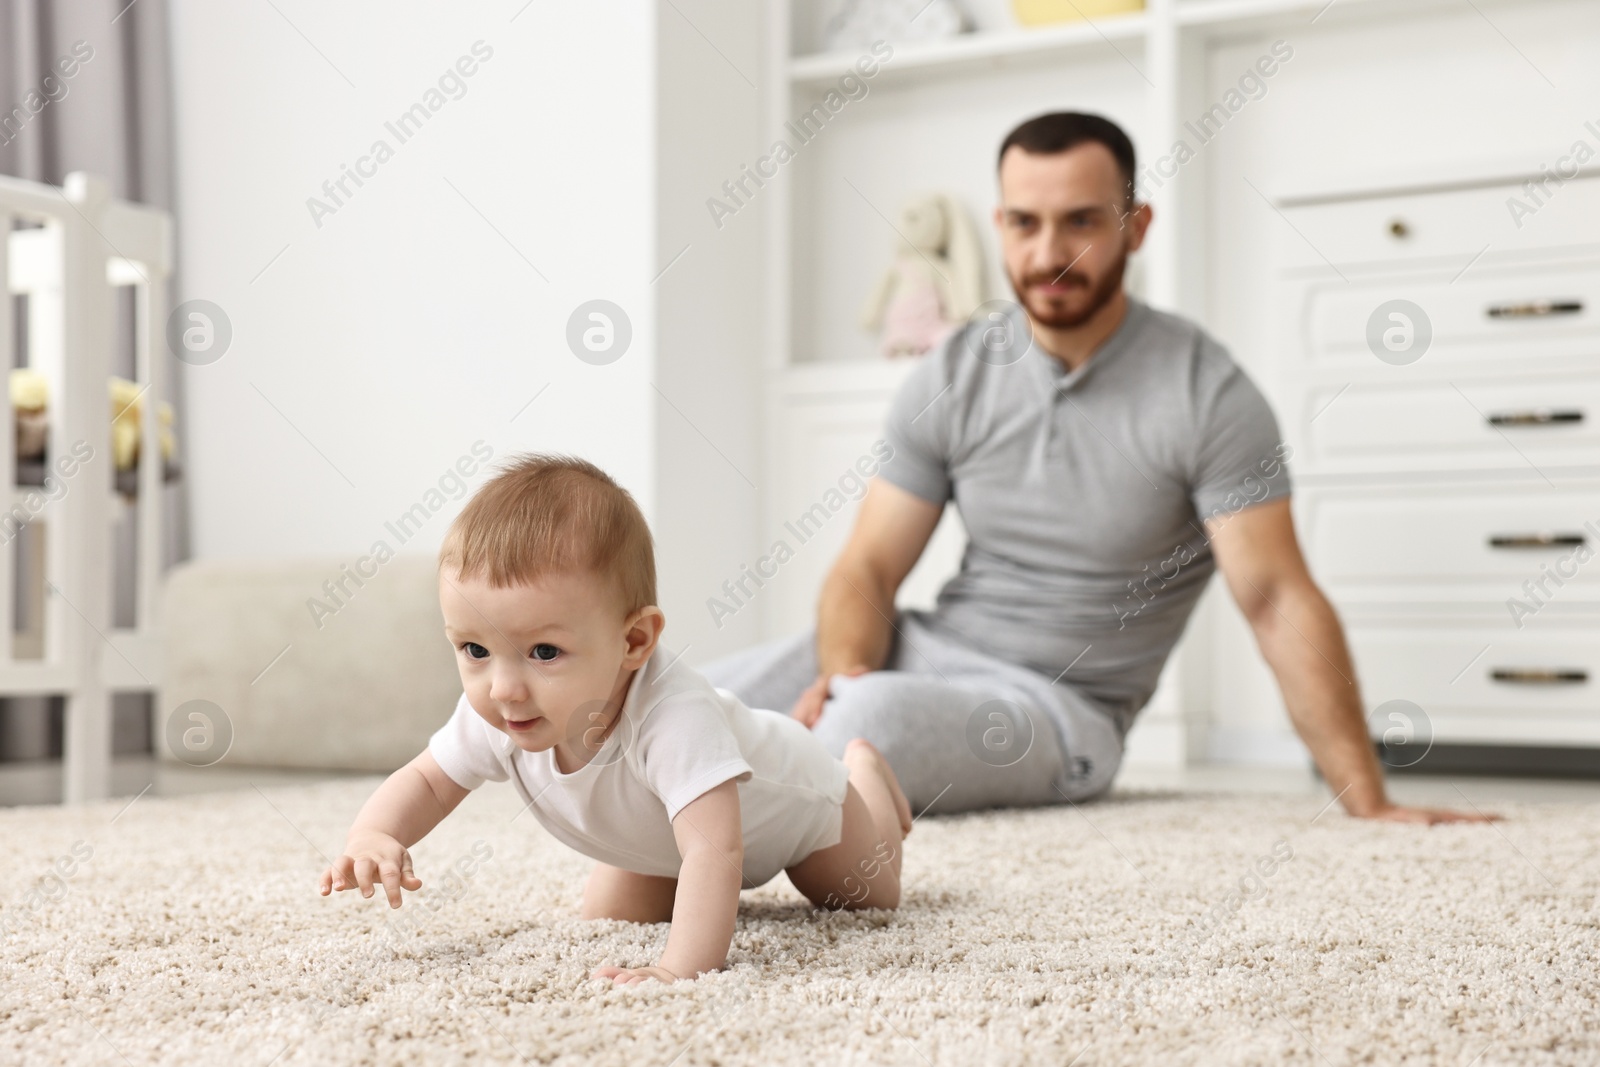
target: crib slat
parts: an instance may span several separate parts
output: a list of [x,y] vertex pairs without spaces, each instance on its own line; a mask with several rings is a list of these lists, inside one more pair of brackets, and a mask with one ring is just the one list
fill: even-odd
[[63,403],[52,415],[60,420],[52,428],[52,457],[63,455],[83,441],[94,455],[73,478],[71,486],[54,504],[48,527],[47,573],[55,588],[48,600],[57,609],[61,656],[78,674],[77,688],[66,697],[65,762],[65,799],[70,803],[109,796],[111,784],[111,701],[103,666],[106,656],[116,654],[109,646],[113,546],[110,526],[114,459],[111,448],[108,389],[114,304],[106,266],[107,256],[114,254],[99,231],[110,189],[103,180],[76,173],[69,175],[63,191],[73,210],[62,215],[62,291],[73,295],[71,314],[62,314],[60,365]]
[[166,277],[152,264],[148,283],[136,287],[136,374],[140,383],[147,387],[144,398],[139,471],[139,517],[135,629],[143,634],[154,634],[158,625],[158,598],[165,554],[165,523],[164,461],[160,437],[160,407],[171,396],[164,340],[164,325],[167,314]]

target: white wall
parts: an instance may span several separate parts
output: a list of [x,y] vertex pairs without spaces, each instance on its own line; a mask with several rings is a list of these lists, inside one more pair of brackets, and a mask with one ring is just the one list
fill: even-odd
[[[332,554],[353,559],[381,537],[400,548],[383,523],[414,505],[481,438],[500,456],[517,449],[555,448],[577,452],[608,468],[654,515],[654,316],[647,286],[658,269],[652,206],[655,6],[643,0],[622,3],[450,5],[424,3],[321,5],[302,0],[233,4],[172,0],[180,298],[206,298],[222,306],[235,329],[232,348],[214,365],[184,368],[193,555],[212,558]],[[598,296],[617,302],[632,317],[633,346],[618,362],[600,368],[578,361],[564,344],[566,322],[575,305]],[[494,55],[403,145],[385,128],[481,38]],[[395,155],[318,229],[305,202],[382,136]],[[452,500],[402,550],[432,553],[461,500]],[[549,388],[513,422],[513,415],[547,383]]]
[[[1337,7],[1314,25],[1228,44],[1210,54],[1211,98],[1216,99],[1278,37],[1290,42],[1295,54],[1268,83],[1267,95],[1252,102],[1208,145],[1210,281],[1208,326],[1263,385],[1269,387],[1275,365],[1272,336],[1270,247],[1285,223],[1245,181],[1269,196],[1310,187],[1322,189],[1380,174],[1402,178],[1409,172],[1465,176],[1481,165],[1513,163],[1533,170],[1566,154],[1588,120],[1600,119],[1600,8],[1580,0],[1459,7],[1375,22],[1351,16],[1341,23]],[[1225,595],[1212,595],[1217,657],[1212,709],[1212,757],[1257,762],[1299,762],[1304,751],[1293,736],[1277,689],[1236,609]]]
[[764,5],[742,0],[671,0],[658,6],[657,94],[656,264],[651,271],[658,329],[655,387],[657,507],[652,519],[656,539],[659,598],[668,622],[662,642],[696,665],[759,640],[757,615],[746,612],[718,628],[705,603],[742,564],[754,558],[764,484],[760,452],[763,301],[762,253],[767,201],[758,199],[718,225],[705,203],[767,149],[761,134]]

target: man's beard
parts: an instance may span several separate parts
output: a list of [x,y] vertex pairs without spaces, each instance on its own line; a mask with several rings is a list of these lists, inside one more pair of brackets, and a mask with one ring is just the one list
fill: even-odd
[[1124,255],[1095,284],[1083,274],[1069,270],[1059,275],[1060,280],[1076,286],[1088,286],[1087,299],[1081,310],[1073,311],[1046,295],[1033,292],[1032,285],[1055,281],[1056,277],[1037,276],[1029,279],[1027,286],[1019,287],[1014,277],[1007,276],[1019,300],[1037,325],[1055,329],[1072,329],[1082,325],[1114,298],[1122,286],[1127,260]]

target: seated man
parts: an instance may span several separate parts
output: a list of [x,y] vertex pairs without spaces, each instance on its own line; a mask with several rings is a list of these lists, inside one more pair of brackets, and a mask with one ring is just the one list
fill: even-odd
[[[1297,730],[1344,807],[1354,816],[1429,823],[1477,817],[1394,805],[1386,795],[1339,621],[1306,570],[1289,513],[1288,451],[1264,397],[1221,345],[1192,323],[1124,294],[1123,273],[1152,220],[1151,207],[1134,199],[1134,147],[1119,126],[1098,116],[1054,112],[1012,130],[999,152],[1000,203],[994,213],[1008,276],[1020,305],[978,317],[921,359],[892,403],[884,438],[892,450],[863,499],[850,540],[825,581],[815,629],[714,662],[702,673],[755,708],[790,709],[838,756],[849,739],[864,736],[884,754],[918,812],[937,802],[938,812],[1080,800],[1106,791],[1119,766],[1125,734],[1155,688],[1158,675],[1213,570],[1219,567],[1277,678]],[[896,610],[894,596],[953,499],[970,536],[959,573],[944,586],[932,611]]]

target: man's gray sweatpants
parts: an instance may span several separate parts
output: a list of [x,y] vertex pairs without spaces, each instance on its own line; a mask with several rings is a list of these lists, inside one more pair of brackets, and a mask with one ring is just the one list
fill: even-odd
[[[856,676],[835,675],[814,732],[832,754],[840,757],[848,740],[864,737],[884,753],[916,813],[933,805],[938,814],[1000,806],[1033,806],[1082,800],[1108,789],[1121,760],[1122,739],[1112,717],[1084,696],[1029,669],[992,657],[929,628],[921,610],[898,609],[886,668]],[[698,668],[714,686],[730,690],[748,706],[786,714],[817,676],[814,628],[728,656]]]

